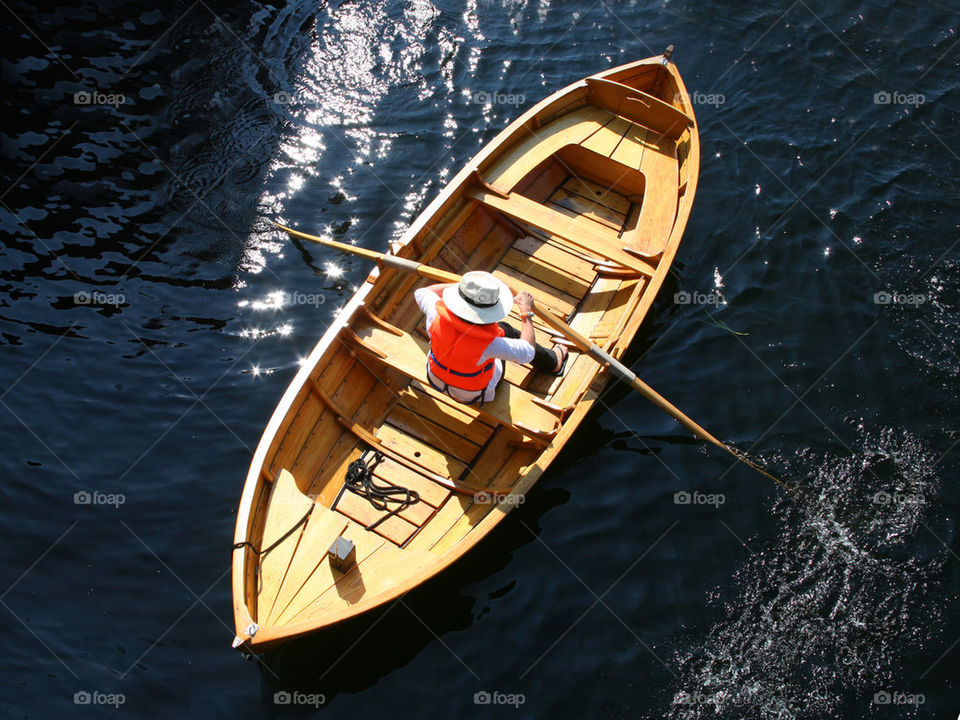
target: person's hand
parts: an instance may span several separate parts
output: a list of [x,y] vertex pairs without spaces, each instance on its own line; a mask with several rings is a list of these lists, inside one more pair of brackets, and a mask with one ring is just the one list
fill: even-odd
[[519,313],[522,315],[532,311],[534,304],[534,297],[527,291],[521,291],[516,296],[515,301],[517,305]]

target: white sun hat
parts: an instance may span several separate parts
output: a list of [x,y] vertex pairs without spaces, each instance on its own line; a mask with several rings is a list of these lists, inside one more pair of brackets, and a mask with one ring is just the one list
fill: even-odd
[[442,297],[445,305],[456,315],[462,319],[475,324],[489,324],[501,320],[508,315],[513,304],[513,296],[507,285],[496,278],[490,273],[482,271],[470,271],[463,275],[458,285],[449,286],[443,290]]

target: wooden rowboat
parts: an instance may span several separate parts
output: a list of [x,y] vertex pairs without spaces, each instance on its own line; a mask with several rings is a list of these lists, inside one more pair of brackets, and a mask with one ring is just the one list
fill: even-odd
[[[232,569],[236,646],[254,652],[345,620],[397,598],[456,561],[499,523],[546,470],[596,401],[609,376],[593,358],[573,351],[563,378],[538,375],[525,366],[508,366],[495,400],[479,408],[461,405],[430,388],[425,379],[426,337],[412,291],[424,281],[383,264],[369,275],[313,350],[277,406],[253,457],[238,511]],[[565,87],[523,113],[466,165],[391,248],[392,254],[460,274],[469,269],[489,270],[516,289],[523,288],[614,358],[620,358],[643,322],[676,254],[695,194],[699,164],[699,139],[690,99],[668,53],[608,70]],[[343,491],[348,465],[375,449],[384,456],[373,468],[374,477],[416,491],[419,500],[394,513],[378,509],[363,496]],[[339,537],[351,542],[354,555],[343,564],[327,552]],[[550,346],[549,326],[536,323],[538,342]]]

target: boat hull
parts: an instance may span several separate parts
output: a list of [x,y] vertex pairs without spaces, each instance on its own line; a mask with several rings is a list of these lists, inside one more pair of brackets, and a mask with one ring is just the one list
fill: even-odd
[[[591,358],[573,352],[564,378],[543,377],[522,366],[509,367],[495,403],[478,412],[445,400],[422,383],[423,327],[411,297],[419,279],[391,270],[373,270],[321,338],[279,402],[255,451],[239,506],[233,560],[233,597],[238,646],[256,652],[355,616],[398,597],[454,563],[504,519],[551,464],[598,398],[609,377]],[[646,317],[677,252],[696,192],[700,143],[689,97],[676,67],[657,56],[599,73],[554,93],[521,115],[465,165],[390,249],[393,254],[460,273],[473,269],[491,270],[514,288],[529,288],[536,299],[616,358],[621,358]],[[364,499],[342,491],[345,467],[373,447],[388,456],[378,470],[381,480],[419,489],[422,502],[384,520]],[[344,573],[332,566],[325,550],[339,536],[356,544],[357,564]],[[550,344],[549,328],[538,326],[538,342]]]

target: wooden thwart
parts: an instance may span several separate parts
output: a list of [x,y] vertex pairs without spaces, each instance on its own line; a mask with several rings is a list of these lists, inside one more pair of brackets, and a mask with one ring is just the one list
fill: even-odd
[[565,241],[594,255],[598,255],[607,260],[612,260],[638,272],[650,276],[654,272],[649,264],[639,261],[623,251],[619,239],[612,230],[602,228],[596,223],[585,218],[572,218],[516,193],[511,193],[507,199],[475,187],[465,191],[466,195],[486,205]]

